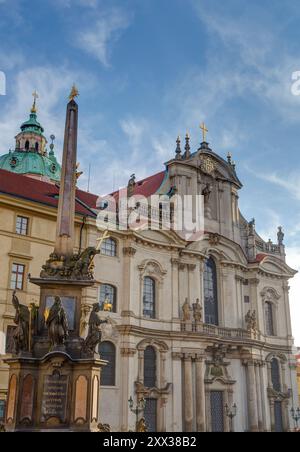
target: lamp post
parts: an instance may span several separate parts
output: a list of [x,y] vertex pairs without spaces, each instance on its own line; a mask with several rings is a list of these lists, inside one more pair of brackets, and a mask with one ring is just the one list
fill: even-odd
[[132,396],[131,396],[129,400],[128,400],[130,411],[134,413],[136,416],[136,429],[135,429],[137,432],[137,428],[139,420],[139,414],[143,412],[145,409],[146,404],[146,400],[143,398],[139,399],[138,402],[134,408],[134,404]]
[[299,407],[295,410],[292,406],[291,410],[291,414],[293,419],[295,423],[295,429],[297,432],[298,428],[298,423],[300,419],[300,409]]
[[226,415],[230,420],[230,431],[231,433],[234,432],[233,420],[237,413],[237,405],[235,404],[230,408],[227,403],[225,406],[225,411]]

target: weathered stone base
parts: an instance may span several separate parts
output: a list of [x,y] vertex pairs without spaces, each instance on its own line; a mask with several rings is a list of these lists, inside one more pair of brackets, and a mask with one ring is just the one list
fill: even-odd
[[5,427],[7,432],[28,431],[98,431],[97,427],[100,422],[99,405],[100,379],[101,367],[107,363],[100,359],[73,359],[66,353],[56,351],[48,354],[42,359],[23,357],[12,358],[6,361],[10,369],[8,398],[5,421]]

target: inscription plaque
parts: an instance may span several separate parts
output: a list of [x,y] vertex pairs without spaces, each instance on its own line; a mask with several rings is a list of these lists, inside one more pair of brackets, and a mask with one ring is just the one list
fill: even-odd
[[42,400],[41,422],[45,422],[51,418],[56,418],[62,423],[66,423],[67,400],[68,390],[68,376],[61,376],[57,371],[52,375],[48,375],[44,377],[44,382]]

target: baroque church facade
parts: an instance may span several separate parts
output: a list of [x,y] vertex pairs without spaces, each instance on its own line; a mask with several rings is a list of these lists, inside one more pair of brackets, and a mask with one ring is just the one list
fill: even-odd
[[[203,195],[205,202],[204,234],[201,240],[192,242],[184,240],[175,230],[110,230],[110,237],[103,242],[100,255],[95,258],[95,287],[86,289],[82,301],[81,334],[86,336],[88,316],[93,303],[98,302],[108,323],[103,326],[100,354],[108,363],[101,374],[101,395],[100,406],[102,422],[110,425],[113,432],[134,429],[135,417],[127,401],[132,397],[135,405],[143,397],[146,402],[144,414],[149,430],[161,432],[248,431],[290,431],[293,427],[290,409],[297,404],[298,396],[295,359],[289,307],[289,281],[296,273],[286,264],[283,230],[278,228],[277,243],[266,242],[257,234],[255,221],[246,221],[239,209],[239,194],[242,187],[231,157],[224,159],[212,150],[204,138],[199,149],[192,152],[187,135],[183,152],[179,138],[174,158],[167,162],[163,171],[138,182],[132,177],[127,188],[128,196],[166,195],[171,201],[174,195]],[[12,291],[16,289],[22,302],[28,304],[39,299],[37,290],[28,280],[28,274],[37,275],[54,245],[59,173],[60,168],[55,158],[52,144],[48,153],[42,127],[37,121],[35,102],[30,119],[16,139],[16,150],[0,158],[0,258],[3,265],[0,281],[0,401],[4,407],[9,376],[3,359],[13,352],[14,311],[11,302]],[[96,245],[98,237],[97,216],[104,203],[96,195],[76,190],[76,245],[78,250]],[[230,421],[229,411],[234,411],[234,422]]]

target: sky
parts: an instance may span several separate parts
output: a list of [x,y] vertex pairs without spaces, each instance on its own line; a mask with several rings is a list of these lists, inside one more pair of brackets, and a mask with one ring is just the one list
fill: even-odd
[[[270,237],[275,243],[278,225],[284,226],[288,265],[300,271],[300,97],[292,92],[292,74],[300,69],[300,8],[297,0],[174,0],[0,0],[0,70],[6,75],[6,96],[0,96],[0,155],[14,147],[14,137],[28,115],[34,90],[38,90],[38,118],[44,127],[46,136],[56,135],[56,154],[61,157],[66,102],[72,84],[76,83],[80,92],[78,160],[84,173],[80,180],[80,188],[87,189],[89,164],[91,167],[91,192],[104,194],[127,184],[132,172],[140,179],[162,170],[164,162],[173,157],[178,134],[183,137],[187,131],[191,134],[191,148],[196,151],[201,140],[200,122],[205,121],[209,130],[208,139],[213,150],[224,157],[230,150],[237,165],[237,173],[244,186],[240,193],[240,209],[248,221],[255,216],[257,232],[267,241]],[[300,275],[290,282],[291,313],[296,343],[300,346]]]

